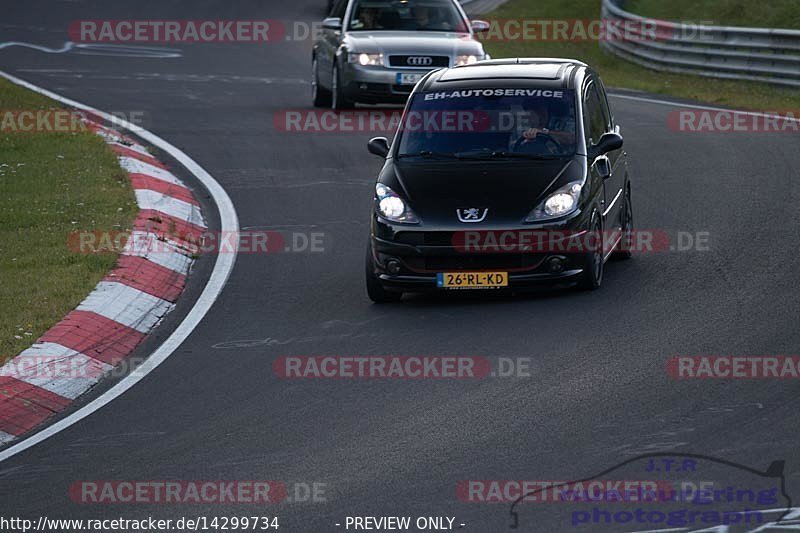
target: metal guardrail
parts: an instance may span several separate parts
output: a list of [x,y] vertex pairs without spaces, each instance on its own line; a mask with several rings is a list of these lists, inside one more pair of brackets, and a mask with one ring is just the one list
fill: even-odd
[[749,80],[800,87],[800,30],[713,26],[685,24],[645,18],[623,10],[624,0],[602,0],[602,18],[624,35],[602,39],[602,46],[611,52],[630,61],[652,69],[739,80]]

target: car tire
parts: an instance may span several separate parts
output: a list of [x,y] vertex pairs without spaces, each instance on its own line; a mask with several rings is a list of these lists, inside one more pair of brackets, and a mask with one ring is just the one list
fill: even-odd
[[312,95],[313,105],[316,107],[329,107],[331,104],[331,92],[328,90],[320,86],[319,81],[319,69],[317,60],[315,56],[312,61]]
[[613,255],[617,259],[624,260],[632,258],[634,222],[631,197],[630,186],[626,190],[623,206],[623,221],[622,236],[619,244]]
[[336,63],[333,68],[331,85],[332,89],[332,101],[331,105],[332,109],[338,111],[350,109],[354,108],[354,103],[345,97],[341,84],[341,78],[338,65]]
[[397,292],[387,291],[375,273],[375,268],[373,255],[370,243],[368,243],[366,255],[365,269],[366,279],[366,286],[368,297],[375,303],[388,303],[401,301],[403,292]]
[[596,211],[592,216],[589,232],[597,235],[598,242],[595,242],[594,249],[589,251],[584,255],[583,266],[583,271],[578,283],[578,288],[585,291],[590,291],[598,289],[602,285],[604,266],[604,253],[602,239],[602,227],[599,214]]

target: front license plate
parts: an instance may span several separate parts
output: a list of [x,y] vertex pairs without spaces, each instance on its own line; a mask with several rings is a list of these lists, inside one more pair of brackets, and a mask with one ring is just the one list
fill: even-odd
[[397,73],[396,77],[396,81],[397,85],[415,85],[418,81],[422,79],[423,74],[419,74],[411,73],[412,74],[404,73]]
[[508,274],[505,272],[455,272],[451,273],[437,273],[437,285],[440,288],[453,289],[487,289],[504,287],[508,287]]

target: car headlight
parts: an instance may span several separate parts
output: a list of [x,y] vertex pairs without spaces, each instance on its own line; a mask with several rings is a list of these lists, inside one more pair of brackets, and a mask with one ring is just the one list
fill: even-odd
[[348,53],[348,63],[356,63],[362,66],[379,66],[383,64],[383,54],[379,53]]
[[375,187],[376,193],[377,210],[379,214],[388,220],[395,222],[406,223],[418,223],[419,219],[402,198],[388,187],[379,183]]
[[479,58],[475,55],[458,55],[455,59],[455,66],[461,66],[473,64],[477,62]]
[[582,182],[572,182],[552,193],[526,217],[525,222],[532,222],[558,218],[571,213],[577,209],[578,204],[582,188]]

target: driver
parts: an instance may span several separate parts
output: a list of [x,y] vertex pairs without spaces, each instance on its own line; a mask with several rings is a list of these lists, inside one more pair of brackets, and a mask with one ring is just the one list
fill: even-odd
[[419,5],[414,10],[414,16],[417,30],[453,30],[452,26],[447,20],[440,20],[438,9],[431,6]]
[[551,139],[561,146],[567,146],[574,143],[574,131],[570,131],[563,129],[567,124],[561,124],[563,117],[555,117],[551,115],[549,106],[547,102],[541,100],[535,102],[533,106],[527,112],[528,123],[529,127],[525,130],[517,141],[516,145],[523,148],[527,145],[546,143],[548,139]]
[[358,19],[361,24],[361,28],[366,29],[383,29],[379,21],[379,16],[378,9],[371,7],[365,7],[360,10]]

